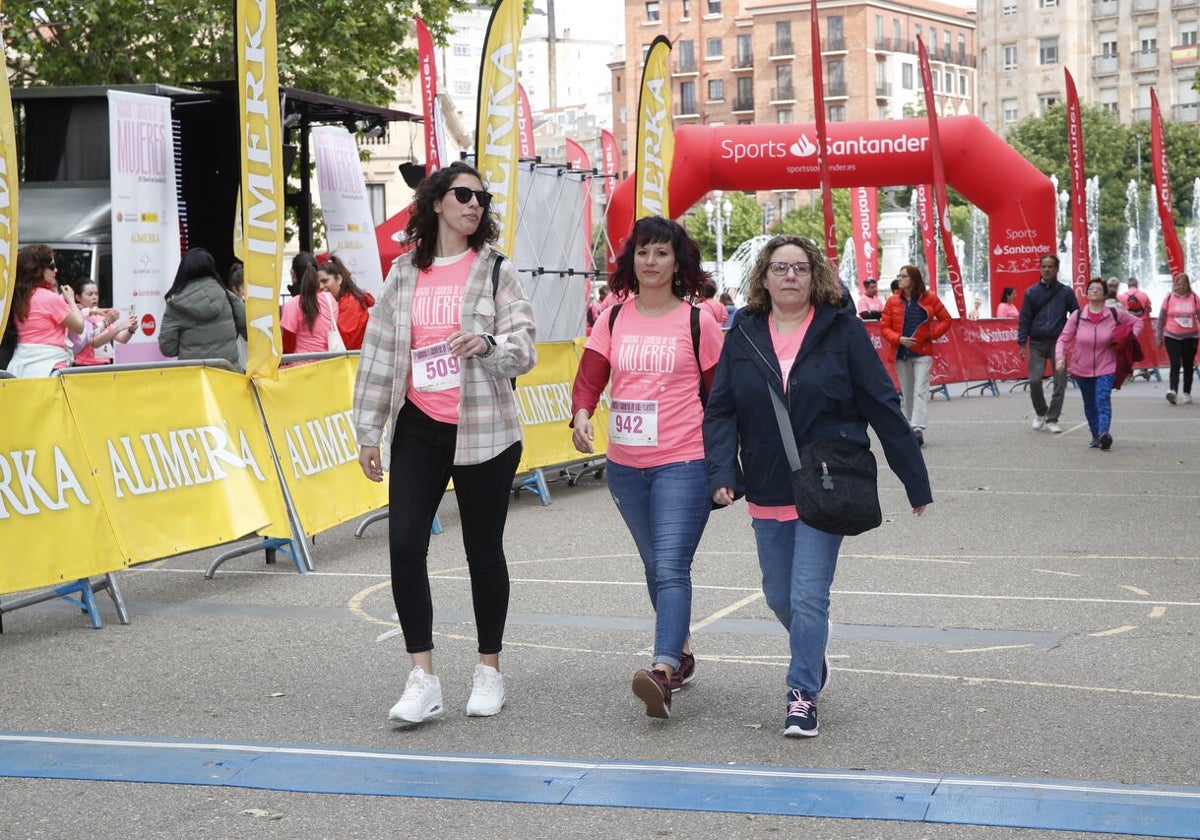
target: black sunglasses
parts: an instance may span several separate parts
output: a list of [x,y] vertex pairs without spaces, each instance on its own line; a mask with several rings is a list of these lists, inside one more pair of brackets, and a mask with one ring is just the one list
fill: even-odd
[[57,262],[50,262],[47,267],[52,270],[53,270],[57,271],[58,267],[56,263]]
[[468,204],[473,196],[481,208],[488,209],[493,196],[489,192],[481,190],[473,190],[464,186],[456,186],[447,190],[447,192],[453,192],[457,201],[461,204]]

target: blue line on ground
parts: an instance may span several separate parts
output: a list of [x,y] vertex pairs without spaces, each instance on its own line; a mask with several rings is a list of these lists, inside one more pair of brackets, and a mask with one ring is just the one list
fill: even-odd
[[299,792],[462,799],[520,803],[557,804],[945,823],[1181,838],[1200,838],[1200,787],[1139,786],[1070,781],[994,778],[746,766],[659,763],[391,751],[317,746],[40,733],[0,732],[0,777],[12,777],[226,786]]

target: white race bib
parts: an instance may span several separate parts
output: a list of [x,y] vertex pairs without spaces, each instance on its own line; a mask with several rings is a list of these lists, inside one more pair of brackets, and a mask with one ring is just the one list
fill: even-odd
[[1179,327],[1190,330],[1193,326],[1194,321],[1193,316],[1187,315],[1176,315],[1175,320]]
[[610,442],[628,446],[657,446],[657,401],[636,401],[612,400],[609,415],[609,436]]
[[414,388],[422,392],[438,392],[460,387],[461,379],[461,360],[451,353],[449,342],[442,342],[426,347],[412,350],[412,372]]

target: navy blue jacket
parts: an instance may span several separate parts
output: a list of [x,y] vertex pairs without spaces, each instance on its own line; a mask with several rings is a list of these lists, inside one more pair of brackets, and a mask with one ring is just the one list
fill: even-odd
[[1026,290],[1019,315],[1017,341],[1023,347],[1027,339],[1031,338],[1036,341],[1056,341],[1064,328],[1068,315],[1080,307],[1073,289],[1056,280],[1052,285],[1039,281]]
[[[813,440],[870,448],[868,422],[880,439],[889,465],[905,486],[910,506],[917,507],[932,502],[927,471],[916,438],[901,412],[898,393],[853,308],[818,305],[790,374],[786,396],[783,391],[781,369],[770,338],[767,316],[742,313],[733,328],[727,333],[707,404],[703,428],[710,493],[719,488],[745,486],[747,500],[766,507],[794,504],[789,466],[767,388],[775,390],[787,406],[798,448]],[[739,450],[744,479],[735,477]]]

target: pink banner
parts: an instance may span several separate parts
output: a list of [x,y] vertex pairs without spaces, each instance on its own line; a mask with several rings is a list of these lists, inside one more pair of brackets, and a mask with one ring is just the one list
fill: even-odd
[[[967,312],[961,272],[953,242],[944,164],[938,127],[938,118],[934,98],[928,54],[922,39],[918,35],[919,60],[928,120],[933,176],[940,233],[953,295],[960,318],[964,318]],[[931,280],[937,273],[931,272]]]
[[533,119],[529,101],[523,85],[518,85],[518,121],[519,143],[519,157],[525,159],[531,159],[536,157],[536,148],[533,130]]
[[926,262],[926,283],[930,291],[936,292],[937,284],[937,251],[933,215],[933,206],[931,189],[928,185],[922,184],[917,187],[917,197],[918,213],[923,250]]
[[423,111],[426,154],[426,174],[430,174],[440,168],[441,152],[439,148],[439,138],[437,114],[437,77],[434,47],[430,33],[422,20],[416,19],[422,104]]
[[1087,224],[1086,189],[1084,166],[1083,133],[1078,97],[1072,75],[1064,68],[1066,88],[1067,134],[1071,189],[1072,245],[1072,286],[1080,302],[1086,299],[1086,291],[1091,272]]
[[873,187],[856,187],[851,190],[851,208],[857,253],[856,265],[860,292],[867,277],[878,280],[877,219],[877,189]]
[[[588,171],[592,169],[590,158],[585,149],[577,142],[569,138],[565,138],[567,163],[571,169]],[[591,251],[593,218],[590,182],[590,176],[587,176],[585,195],[585,204],[582,224],[583,230],[583,241],[585,245],[585,265],[590,258]]]
[[823,83],[822,53],[819,22],[817,11],[817,0],[810,0],[810,26],[812,65],[812,80],[814,95],[816,146],[817,163],[822,197],[822,203],[825,233],[825,247],[827,259],[836,272],[838,247],[832,202],[829,163]]
[[[1184,272],[1184,255],[1175,228],[1173,215],[1167,163],[1164,144],[1161,113],[1156,93],[1152,86],[1151,91],[1152,116],[1151,121],[1151,137],[1152,165],[1157,196],[1158,210],[1169,269],[1172,279],[1178,274]],[[1143,284],[1154,278],[1142,278]]]
[[608,129],[602,129],[600,133],[601,139],[602,163],[602,174],[606,176],[604,180],[604,191],[606,200],[610,199],[617,182],[618,170],[618,148],[613,134]]

